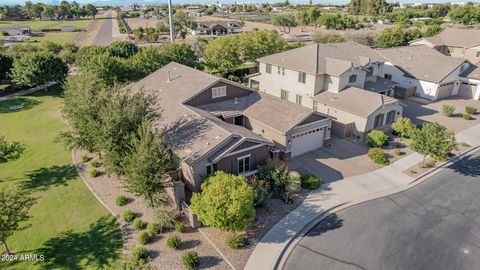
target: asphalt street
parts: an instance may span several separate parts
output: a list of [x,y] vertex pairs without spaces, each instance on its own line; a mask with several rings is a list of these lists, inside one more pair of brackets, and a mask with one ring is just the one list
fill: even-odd
[[284,269],[310,269],[341,270],[358,269],[381,270],[400,269],[445,270],[480,269],[480,151],[468,156],[418,185],[406,191],[370,201],[348,208],[331,215],[316,226],[296,245],[287,259]]
[[101,25],[99,28],[97,33],[93,40],[93,44],[96,45],[107,45],[113,42],[113,36],[112,31],[113,23],[116,23],[114,18],[112,16],[112,11],[110,10],[105,13],[106,18],[102,20]]

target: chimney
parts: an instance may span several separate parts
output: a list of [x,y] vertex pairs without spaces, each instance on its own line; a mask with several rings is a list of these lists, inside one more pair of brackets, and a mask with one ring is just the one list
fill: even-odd
[[167,82],[170,82],[171,80],[171,74],[170,70],[167,71],[168,77]]

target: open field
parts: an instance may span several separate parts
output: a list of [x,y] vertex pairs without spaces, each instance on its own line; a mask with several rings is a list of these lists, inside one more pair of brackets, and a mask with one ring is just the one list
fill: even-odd
[[40,31],[43,29],[58,29],[62,26],[74,26],[77,31],[83,30],[90,24],[92,20],[88,19],[84,19],[82,20],[60,21],[0,21],[0,27],[18,26],[29,27],[34,31]]
[[[9,185],[23,183],[34,192],[37,201],[30,211],[30,219],[21,226],[25,228],[7,239],[10,249],[18,254],[45,255],[45,261],[41,262],[22,261],[0,262],[0,269],[99,269],[110,264],[121,256],[122,238],[118,223],[90,192],[79,177],[72,163],[71,153],[56,139],[60,131],[67,127],[60,117],[62,99],[58,93],[40,93],[32,96],[17,97],[0,103],[0,136],[5,136],[8,141],[18,141],[26,146],[26,150],[19,159],[0,165],[0,188]],[[23,108],[13,111],[9,108],[14,105],[22,105]]]

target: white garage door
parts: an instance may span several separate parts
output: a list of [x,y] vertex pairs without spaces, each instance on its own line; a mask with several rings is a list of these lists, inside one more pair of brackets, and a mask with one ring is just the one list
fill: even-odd
[[309,130],[300,132],[293,135],[291,141],[291,156],[294,157],[315,149],[321,147],[324,141],[324,128],[317,128]]

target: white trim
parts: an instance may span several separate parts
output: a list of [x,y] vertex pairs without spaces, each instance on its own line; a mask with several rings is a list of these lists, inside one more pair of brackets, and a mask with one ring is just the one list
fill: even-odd
[[227,86],[220,86],[216,87],[213,87],[211,88],[212,92],[212,99],[219,98],[227,96]]
[[246,173],[242,174],[241,175],[245,177],[248,177],[253,175],[259,172],[258,171],[256,168],[256,170],[250,171]]
[[254,146],[248,147],[237,151],[231,152],[221,157],[223,158],[238,154],[239,153],[240,153],[251,150],[258,148],[259,148],[266,145],[266,144],[265,144],[262,143],[258,144]]
[[[237,158],[237,171],[239,175],[245,175],[249,173],[250,172],[251,164],[251,154],[249,154]],[[243,160],[243,172],[240,172],[240,168],[239,163],[240,160]],[[247,157],[248,159],[248,171],[245,170],[246,165],[245,160]]]
[[249,154],[239,157],[237,157],[237,161],[241,159],[243,159],[247,157],[251,157],[251,154]]

